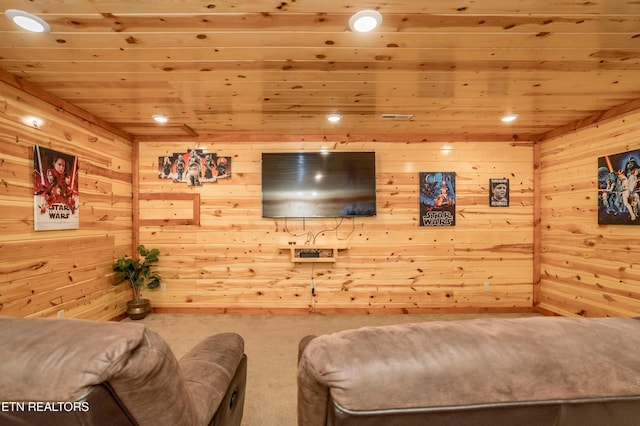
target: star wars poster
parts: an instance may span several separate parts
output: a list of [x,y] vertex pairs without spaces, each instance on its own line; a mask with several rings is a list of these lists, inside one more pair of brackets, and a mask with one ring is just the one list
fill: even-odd
[[78,157],[66,154],[36,145],[34,149],[34,170],[33,174],[34,194],[34,227],[36,231],[48,230],[79,229],[78,168]]
[[455,226],[455,211],[456,197],[455,176],[455,172],[419,172],[420,188],[420,226]]
[[158,157],[158,175],[160,179],[171,179],[177,183],[187,183],[188,186],[200,186],[204,183],[212,182],[216,182],[220,179],[226,179],[231,177],[231,157],[218,156],[216,153],[206,153],[201,149],[190,149],[185,153],[175,153],[171,156]]
[[623,153],[600,157],[598,161],[598,224],[640,225],[640,219],[638,219],[638,206],[640,201],[638,179],[639,172],[640,150],[636,150]]

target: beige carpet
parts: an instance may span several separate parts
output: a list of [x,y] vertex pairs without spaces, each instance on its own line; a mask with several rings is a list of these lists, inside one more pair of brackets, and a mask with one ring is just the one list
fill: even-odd
[[151,314],[146,318],[137,322],[144,324],[165,338],[178,358],[182,357],[188,350],[206,336],[221,332],[235,332],[244,337],[248,364],[247,389],[242,426],[293,426],[297,425],[296,414],[296,371],[298,342],[303,337],[310,334],[322,334],[369,325],[380,325],[439,320],[455,320],[476,318],[480,316],[509,317],[531,316],[527,314],[459,314],[439,315],[435,314],[413,315],[324,315],[316,314],[302,315],[176,314]]

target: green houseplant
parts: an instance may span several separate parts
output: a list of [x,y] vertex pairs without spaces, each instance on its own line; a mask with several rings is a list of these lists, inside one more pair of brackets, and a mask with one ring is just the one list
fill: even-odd
[[117,285],[122,283],[128,281],[133,292],[134,299],[127,303],[127,313],[131,319],[143,319],[150,311],[150,300],[142,298],[142,291],[146,288],[151,289],[156,288],[160,285],[161,277],[152,271],[152,267],[158,262],[159,250],[154,248],[148,251],[144,245],[140,245],[136,248],[140,256],[136,259],[124,256],[118,259],[113,263],[113,269],[116,277],[125,279],[114,283]]

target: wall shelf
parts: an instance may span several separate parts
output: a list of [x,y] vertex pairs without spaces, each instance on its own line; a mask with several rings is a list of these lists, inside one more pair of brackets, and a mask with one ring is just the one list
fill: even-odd
[[290,254],[290,261],[296,263],[332,263],[337,261],[339,251],[348,249],[348,246],[330,245],[312,245],[308,244],[300,245],[291,244],[278,246],[279,250],[288,250]]

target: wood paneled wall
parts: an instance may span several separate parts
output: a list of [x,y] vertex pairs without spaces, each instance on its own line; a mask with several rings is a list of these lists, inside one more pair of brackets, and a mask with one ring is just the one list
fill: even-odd
[[[346,142],[331,144],[328,149],[339,151],[376,151],[378,217],[340,221],[315,219],[299,220],[266,219],[261,217],[261,152],[299,151],[319,151],[327,142],[258,141],[187,144],[181,142],[139,143],[139,193],[200,194],[200,225],[140,226],[139,241],[149,247],[158,247],[161,252],[159,271],[165,279],[166,291],[155,290],[145,292],[156,308],[168,310],[251,311],[398,312],[415,312],[437,309],[480,311],[529,309],[532,305],[533,243],[533,144],[528,142],[427,142],[414,143],[382,142]],[[197,148],[209,153],[232,157],[233,178],[195,187],[158,178],[158,157],[185,151],[189,148]],[[457,222],[455,228],[418,227],[418,172],[455,172],[457,185]],[[291,263],[288,251],[279,249],[293,240],[299,246],[306,243],[308,234],[316,235],[316,244],[345,245],[335,263]],[[187,199],[158,203],[141,201],[141,219],[192,217]],[[489,208],[488,203],[489,178],[510,178],[512,204],[507,208]]]
[[[109,132],[58,106],[59,100],[50,97],[51,104],[0,80],[0,315],[22,317],[36,316],[57,317],[59,311],[64,311],[64,316],[100,320],[113,319],[124,312],[126,301],[132,297],[128,286],[114,286],[111,265],[115,258],[132,252],[132,143],[127,139]],[[33,194],[33,145],[38,145],[77,156],[79,160],[80,226],[79,230],[34,231]],[[42,124],[34,125],[32,118],[26,123],[22,120],[28,116],[42,118]]]
[[597,214],[598,193],[597,170],[597,157],[640,149],[640,110],[636,111],[542,142],[540,148],[541,182],[541,235],[539,296],[541,308],[566,316],[587,316],[591,317],[614,316],[640,316],[640,226],[622,225],[598,225]]
[[[134,241],[161,249],[160,271],[165,279],[166,290],[147,291],[157,309],[172,310],[238,312],[388,312],[518,310],[533,306],[532,280],[540,273],[536,291],[541,309],[568,316],[637,316],[640,312],[640,279],[636,262],[640,249],[640,228],[633,226],[597,226],[596,158],[640,147],[640,111],[636,110],[538,143],[539,158],[534,161],[534,146],[527,142],[445,142],[351,141],[330,144],[330,150],[374,150],[377,158],[378,217],[349,220],[280,220],[261,218],[261,152],[320,150],[327,142],[294,142],[291,135],[281,141],[213,142],[145,142],[133,146],[126,136],[46,94],[21,91],[18,84],[0,83],[0,315],[56,317],[62,309],[67,317],[107,320],[122,314],[131,295],[127,286],[114,287],[111,264],[116,257],[130,253]],[[32,154],[35,143],[80,157],[80,230],[33,231]],[[233,178],[196,187],[157,179],[157,157],[194,148],[232,157]],[[450,228],[418,227],[418,173],[422,171],[451,171],[457,174],[457,226]],[[346,246],[335,263],[292,263],[286,246],[290,240],[302,246],[312,234],[318,244]],[[488,207],[488,179],[496,177],[510,178],[512,203],[508,209]],[[175,201],[140,200],[143,208],[132,203],[134,187],[141,195],[171,193]],[[540,212],[534,212],[534,164],[540,164]],[[540,214],[539,267],[534,258],[534,217]],[[185,224],[156,225],[154,220],[170,217]],[[43,118],[43,125],[22,122],[26,114]],[[194,199],[199,225],[187,223],[195,218]],[[138,169],[133,166],[135,155],[139,155]],[[132,225],[141,219],[139,231]]]

